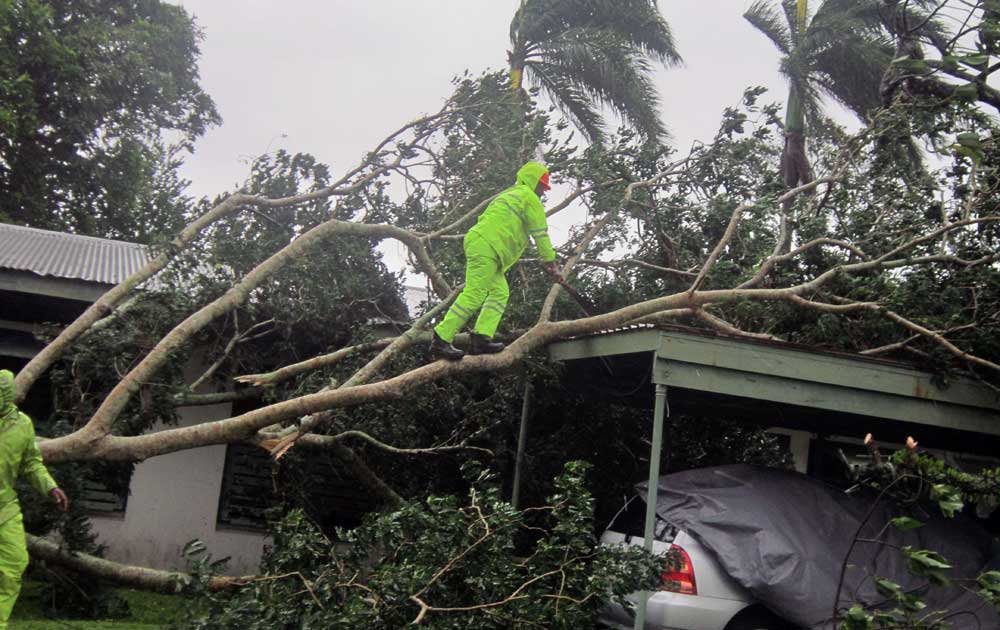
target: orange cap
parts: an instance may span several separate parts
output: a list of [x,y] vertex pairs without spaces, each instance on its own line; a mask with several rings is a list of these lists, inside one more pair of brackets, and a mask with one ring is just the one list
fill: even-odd
[[539,180],[539,183],[543,184],[544,188],[546,191],[551,189],[549,182],[550,177],[548,172],[545,172]]

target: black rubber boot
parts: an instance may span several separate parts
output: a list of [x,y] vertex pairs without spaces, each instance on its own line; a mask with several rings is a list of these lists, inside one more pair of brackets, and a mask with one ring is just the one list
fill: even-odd
[[470,336],[471,340],[469,353],[473,355],[492,354],[502,352],[505,347],[504,343],[491,341],[491,338],[472,332]]
[[428,358],[433,361],[439,359],[443,359],[451,361],[460,360],[465,354],[465,352],[440,338],[437,333],[432,331],[432,340],[428,350]]

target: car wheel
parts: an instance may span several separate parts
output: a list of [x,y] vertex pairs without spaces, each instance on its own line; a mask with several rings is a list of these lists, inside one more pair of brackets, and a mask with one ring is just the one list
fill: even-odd
[[757,608],[749,608],[741,612],[726,625],[725,630],[790,630],[792,626],[774,615],[765,609]]

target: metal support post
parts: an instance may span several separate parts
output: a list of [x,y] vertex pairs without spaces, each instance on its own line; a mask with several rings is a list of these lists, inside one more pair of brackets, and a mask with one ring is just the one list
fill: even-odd
[[[658,483],[663,435],[663,423],[666,409],[667,387],[663,384],[656,384],[653,429],[649,469],[649,473],[644,533],[644,548],[647,552],[651,552],[653,548],[655,519],[658,489]],[[638,630],[644,629],[647,609],[647,601],[651,593],[645,591],[640,593],[634,628]]]
[[526,379],[523,397],[522,411],[515,462],[514,476],[511,503],[514,509],[520,509],[520,498],[521,480],[528,428],[533,402],[533,386],[530,380]]

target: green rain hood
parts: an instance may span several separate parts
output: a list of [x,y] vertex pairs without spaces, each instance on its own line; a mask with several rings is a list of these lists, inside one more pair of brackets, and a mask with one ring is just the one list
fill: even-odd
[[518,171],[516,184],[501,193],[492,201],[471,230],[485,240],[500,259],[502,268],[506,271],[521,257],[530,239],[534,241],[540,258],[545,262],[554,261],[556,257],[548,234],[544,208],[535,190],[541,177],[548,172],[545,166],[536,162],[528,162]]
[[35,439],[34,429],[30,418],[18,410],[14,403],[15,397],[14,375],[9,370],[0,370],[0,525],[20,513],[20,509],[14,487],[14,483],[18,477],[23,475],[40,495],[48,495],[57,485],[49,474],[42,461],[41,455]]

